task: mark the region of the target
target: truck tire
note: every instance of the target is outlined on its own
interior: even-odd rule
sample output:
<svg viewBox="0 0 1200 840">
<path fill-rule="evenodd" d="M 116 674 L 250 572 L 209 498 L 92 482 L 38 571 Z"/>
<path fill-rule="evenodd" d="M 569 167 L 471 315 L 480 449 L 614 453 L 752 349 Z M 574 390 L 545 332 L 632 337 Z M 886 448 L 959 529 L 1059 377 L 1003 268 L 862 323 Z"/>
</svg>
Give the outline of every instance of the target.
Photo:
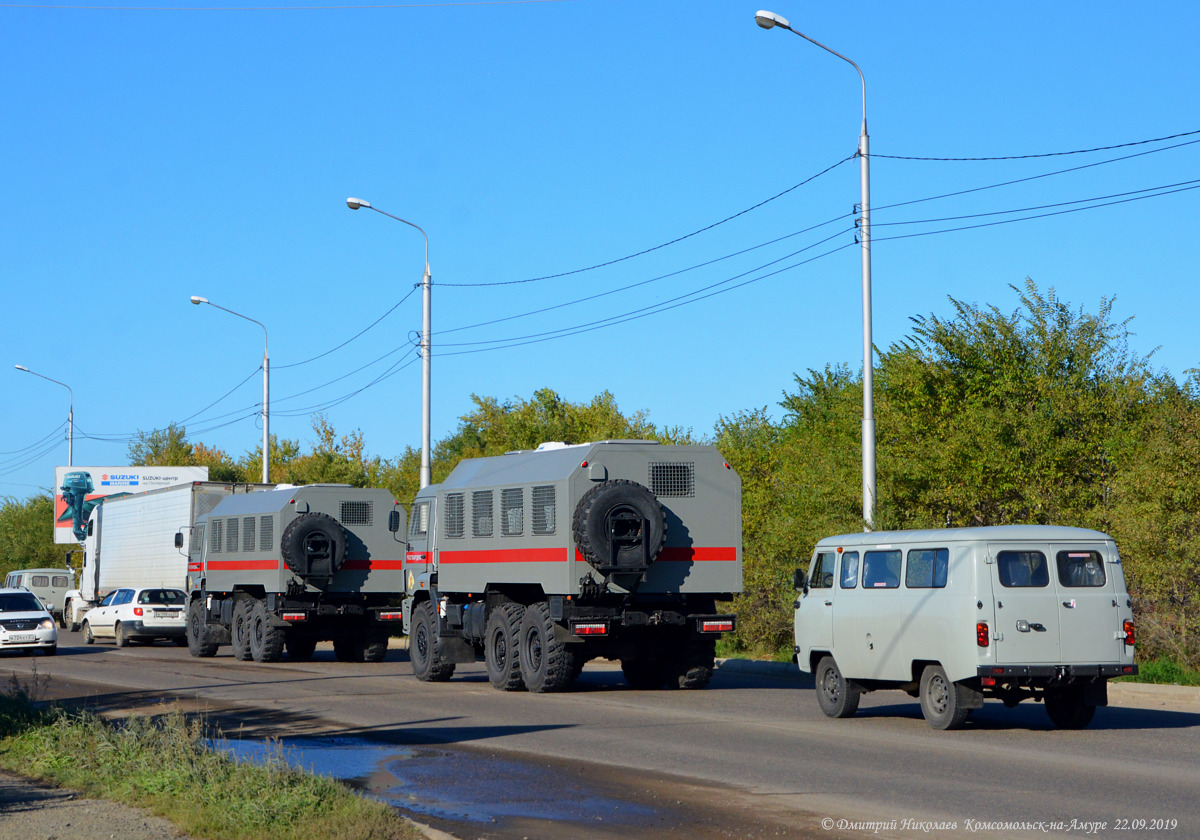
<svg viewBox="0 0 1200 840">
<path fill-rule="evenodd" d="M 923 716 L 932 727 L 939 730 L 958 729 L 966 719 L 970 711 L 966 706 L 959 685 L 949 680 L 943 668 L 939 665 L 928 665 L 922 671 L 920 683 L 920 699 Z"/>
<path fill-rule="evenodd" d="M 190 654 L 195 657 L 211 657 L 216 654 L 218 646 L 212 639 L 212 634 L 204 615 L 204 603 L 202 599 L 196 598 L 191 600 L 188 607 L 187 623 L 187 642 Z"/>
<path fill-rule="evenodd" d="M 503 691 L 520 691 L 525 689 L 519 662 L 519 633 L 525 610 L 523 605 L 515 603 L 504 603 L 494 608 L 488 619 L 485 635 L 485 660 L 489 680 L 494 688 Z"/>
<path fill-rule="evenodd" d="M 286 526 L 281 537 L 280 548 L 282 557 L 288 569 L 301 578 L 330 578 L 340 569 L 346 554 L 346 534 L 340 523 L 330 515 L 322 513 L 305 513 L 295 518 Z"/>
<path fill-rule="evenodd" d="M 657 658 L 648 656 L 621 659 L 621 667 L 624 678 L 629 687 L 638 690 L 656 690 L 661 688 L 666 684 L 667 676 L 661 663 Z"/>
<path fill-rule="evenodd" d="M 358 632 L 347 632 L 336 636 L 333 640 L 333 644 L 336 660 L 342 662 L 364 662 L 364 640 L 362 634 Z"/>
<path fill-rule="evenodd" d="M 534 693 L 546 693 L 563 691 L 570 686 L 576 675 L 575 656 L 565 641 L 559 639 L 555 631 L 555 622 L 551 619 L 549 605 L 545 602 L 539 602 L 526 609 L 519 632 L 518 650 L 521 675 L 528 690 Z"/>
<path fill-rule="evenodd" d="M 857 684 L 845 679 L 832 656 L 825 656 L 819 661 L 815 676 L 815 690 L 818 703 L 821 709 L 828 717 L 845 718 L 852 716 L 857 710 L 861 696 L 861 689 Z"/>
<path fill-rule="evenodd" d="M 697 639 L 688 641 L 683 647 L 675 661 L 672 677 L 678 688 L 690 690 L 704 689 L 710 682 L 715 664 L 715 639 Z"/>
<path fill-rule="evenodd" d="M 273 615 L 268 611 L 264 599 L 255 599 L 251 600 L 249 633 L 251 657 L 257 662 L 278 662 L 282 657 L 285 634 L 285 627 L 272 625 Z"/>
<path fill-rule="evenodd" d="M 385 629 L 376 627 L 368 630 L 362 643 L 362 659 L 368 663 L 384 662 L 389 646 L 390 633 Z"/>
<path fill-rule="evenodd" d="M 441 656 L 440 645 L 437 633 L 437 622 L 433 610 L 433 604 L 425 599 L 413 610 L 409 652 L 414 675 L 418 680 L 428 682 L 444 682 L 450 680 L 455 670 L 455 664 L 447 661 Z"/>
<path fill-rule="evenodd" d="M 236 600 L 232 614 L 231 641 L 235 660 L 242 661 L 248 661 L 252 659 L 250 647 L 250 637 L 251 615 L 255 600 L 246 596 Z"/>
<path fill-rule="evenodd" d="M 1046 712 L 1057 729 L 1083 729 L 1089 725 L 1095 714 L 1096 706 L 1086 703 L 1082 689 L 1074 685 L 1065 688 L 1046 692 L 1044 700 Z"/>
<path fill-rule="evenodd" d="M 64 620 L 69 616 L 69 630 L 72 632 L 77 632 L 80 628 L 80 622 L 74 620 L 74 607 L 71 601 L 68 600 L 64 606 Z"/>
<path fill-rule="evenodd" d="M 318 641 L 314 636 L 300 634 L 294 631 L 286 633 L 285 642 L 285 648 L 289 659 L 297 661 L 306 661 L 312 658 Z"/>
<path fill-rule="evenodd" d="M 63 609 L 57 614 L 59 629 L 67 629 L 67 610 L 69 607 L 70 602 L 68 600 L 64 605 Z"/>
<path fill-rule="evenodd" d="M 643 485 L 623 478 L 600 482 L 585 493 L 575 509 L 572 524 L 574 540 L 582 556 L 602 574 L 641 573 L 656 559 L 665 541 L 666 525 L 664 512 L 656 497 Z"/>
</svg>

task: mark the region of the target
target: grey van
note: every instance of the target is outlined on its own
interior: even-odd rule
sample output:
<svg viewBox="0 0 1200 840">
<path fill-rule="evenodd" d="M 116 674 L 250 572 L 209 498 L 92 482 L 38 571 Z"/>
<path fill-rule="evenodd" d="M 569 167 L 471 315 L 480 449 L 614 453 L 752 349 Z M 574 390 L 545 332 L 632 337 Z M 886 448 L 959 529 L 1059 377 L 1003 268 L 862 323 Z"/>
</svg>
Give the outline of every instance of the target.
<svg viewBox="0 0 1200 840">
<path fill-rule="evenodd" d="M 37 568 L 12 571 L 5 577 L 4 588 L 23 588 L 33 593 L 59 622 L 63 627 L 63 603 L 65 594 L 74 587 L 74 572 L 70 569 Z"/>
<path fill-rule="evenodd" d="M 1048 526 L 1003 526 L 954 529 L 860 533 L 825 538 L 816 545 L 807 575 L 796 573 L 795 652 L 800 670 L 814 673 L 817 701 L 829 717 L 853 716 L 863 691 L 897 688 L 919 698 L 924 718 L 937 729 L 957 728 L 990 696 L 1012 707 L 1026 698 L 1043 702 L 1054 726 L 1081 729 L 1091 722 L 1097 706 L 1107 705 L 1107 679 L 1138 673 L 1133 660 L 1135 629 L 1118 550 L 1111 537 L 1093 530 Z"/>
</svg>

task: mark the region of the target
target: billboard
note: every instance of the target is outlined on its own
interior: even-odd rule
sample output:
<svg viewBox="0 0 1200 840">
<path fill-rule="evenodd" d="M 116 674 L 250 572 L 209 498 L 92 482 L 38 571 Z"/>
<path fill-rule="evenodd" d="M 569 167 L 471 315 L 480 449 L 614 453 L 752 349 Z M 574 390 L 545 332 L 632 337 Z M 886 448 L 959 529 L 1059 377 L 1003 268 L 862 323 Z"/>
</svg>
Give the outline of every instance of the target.
<svg viewBox="0 0 1200 840">
<path fill-rule="evenodd" d="M 55 543 L 67 544 L 82 542 L 90 511 L 105 497 L 132 494 L 188 482 L 208 480 L 208 467 L 179 467 L 83 466 L 69 467 L 57 466 L 55 470 L 55 518 L 54 527 Z"/>
</svg>

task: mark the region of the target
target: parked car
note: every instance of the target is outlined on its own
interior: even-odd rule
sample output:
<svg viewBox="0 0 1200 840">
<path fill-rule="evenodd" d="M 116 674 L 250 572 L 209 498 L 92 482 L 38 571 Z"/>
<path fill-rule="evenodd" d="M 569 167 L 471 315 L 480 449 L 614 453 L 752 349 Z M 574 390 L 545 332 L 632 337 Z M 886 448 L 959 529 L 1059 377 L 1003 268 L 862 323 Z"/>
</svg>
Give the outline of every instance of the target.
<svg viewBox="0 0 1200 840">
<path fill-rule="evenodd" d="M 57 651 L 57 630 L 54 621 L 49 612 L 34 594 L 25 589 L 3 588 L 0 592 L 0 650 L 19 650 L 27 654 L 34 650 L 40 650 L 46 655 L 54 655 Z"/>
<path fill-rule="evenodd" d="M 149 644 L 159 639 L 170 639 L 178 646 L 186 645 L 186 609 L 187 595 L 182 589 L 156 588 L 125 588 L 117 589 L 105 596 L 98 606 L 89 611 L 84 618 L 81 629 L 87 644 L 93 644 L 97 638 L 112 638 L 120 648 L 135 640 Z"/>
</svg>

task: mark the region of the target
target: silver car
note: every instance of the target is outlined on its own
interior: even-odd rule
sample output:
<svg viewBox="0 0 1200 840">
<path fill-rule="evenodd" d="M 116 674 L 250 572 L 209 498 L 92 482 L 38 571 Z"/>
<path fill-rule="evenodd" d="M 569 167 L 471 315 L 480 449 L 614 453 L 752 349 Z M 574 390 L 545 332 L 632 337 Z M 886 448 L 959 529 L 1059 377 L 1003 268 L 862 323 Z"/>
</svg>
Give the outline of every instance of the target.
<svg viewBox="0 0 1200 840">
<path fill-rule="evenodd" d="M 0 588 L 0 650 L 18 650 L 27 654 L 31 651 L 40 650 L 46 655 L 54 655 L 57 651 L 57 630 L 53 618 L 36 596 L 24 589 Z"/>
</svg>

